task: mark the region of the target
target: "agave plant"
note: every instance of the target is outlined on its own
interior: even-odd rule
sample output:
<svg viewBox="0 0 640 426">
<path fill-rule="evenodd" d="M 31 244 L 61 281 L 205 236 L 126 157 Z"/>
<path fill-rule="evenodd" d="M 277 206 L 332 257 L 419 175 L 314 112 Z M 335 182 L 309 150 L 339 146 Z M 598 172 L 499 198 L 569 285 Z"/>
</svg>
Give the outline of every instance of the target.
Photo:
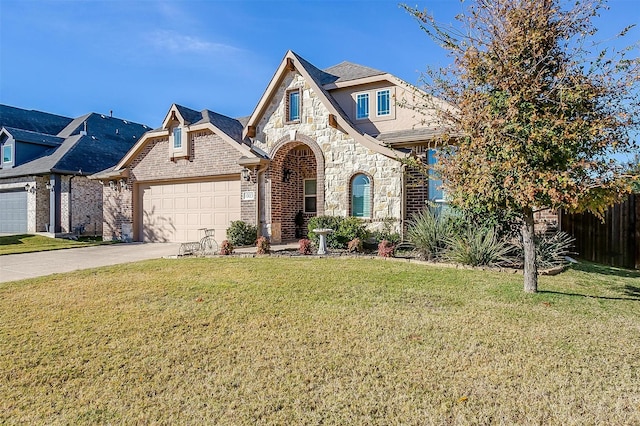
<svg viewBox="0 0 640 426">
<path fill-rule="evenodd" d="M 445 253 L 445 257 L 449 260 L 457 263 L 474 266 L 485 266 L 494 265 L 506 262 L 508 257 L 508 253 L 512 250 L 512 244 L 505 240 L 498 238 L 495 228 L 491 227 L 483 227 L 476 229 L 468 227 L 460 233 L 446 239 L 448 247 Z"/>
</svg>

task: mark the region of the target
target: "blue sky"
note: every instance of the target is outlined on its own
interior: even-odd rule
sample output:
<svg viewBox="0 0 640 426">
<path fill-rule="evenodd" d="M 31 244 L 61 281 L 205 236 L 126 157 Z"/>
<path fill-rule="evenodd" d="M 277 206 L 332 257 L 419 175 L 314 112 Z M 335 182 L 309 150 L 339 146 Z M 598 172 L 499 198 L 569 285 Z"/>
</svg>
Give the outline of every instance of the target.
<svg viewBox="0 0 640 426">
<path fill-rule="evenodd" d="M 47 1 L 41 0 L 0 0 L 0 103 L 74 117 L 90 112 L 104 113 L 156 127 L 160 124 L 171 104 L 176 103 L 198 110 L 206 108 L 234 117 L 249 116 L 287 50 L 291 49 L 321 69 L 346 60 L 389 72 L 411 83 L 416 83 L 426 65 L 446 65 L 447 57 L 420 29 L 416 22 L 395 1 L 381 0 L 270 1 L 118 0 Z M 626 25 L 640 21 L 639 0 L 610 0 L 610 9 L 598 22 L 603 38 L 612 36 Z M 458 0 L 415 0 L 408 4 L 431 10 L 440 22 L 450 22 L 463 8 Z M 635 28 L 626 41 L 631 42 L 640 40 L 640 31 Z"/>
</svg>

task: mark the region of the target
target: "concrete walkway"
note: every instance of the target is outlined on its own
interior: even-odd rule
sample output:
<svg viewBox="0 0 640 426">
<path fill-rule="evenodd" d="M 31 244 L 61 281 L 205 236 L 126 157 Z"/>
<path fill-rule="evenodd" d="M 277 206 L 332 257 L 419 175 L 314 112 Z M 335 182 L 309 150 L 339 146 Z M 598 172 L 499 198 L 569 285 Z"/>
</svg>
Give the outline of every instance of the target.
<svg viewBox="0 0 640 426">
<path fill-rule="evenodd" d="M 78 270 L 157 258 L 176 256 L 178 252 L 179 244 L 175 243 L 128 243 L 124 244 L 117 244 L 58 250 L 0 256 L 0 283 L 5 282 Z"/>
<path fill-rule="evenodd" d="M 106 245 L 18 254 L 0 256 L 0 283 L 78 270 L 158 258 L 176 258 L 179 250 L 180 243 L 125 243 L 119 244 Z M 274 251 L 298 249 L 298 242 L 275 245 L 270 248 Z M 236 253 L 248 254 L 255 253 L 256 247 L 244 247 L 236 250 Z"/>
</svg>

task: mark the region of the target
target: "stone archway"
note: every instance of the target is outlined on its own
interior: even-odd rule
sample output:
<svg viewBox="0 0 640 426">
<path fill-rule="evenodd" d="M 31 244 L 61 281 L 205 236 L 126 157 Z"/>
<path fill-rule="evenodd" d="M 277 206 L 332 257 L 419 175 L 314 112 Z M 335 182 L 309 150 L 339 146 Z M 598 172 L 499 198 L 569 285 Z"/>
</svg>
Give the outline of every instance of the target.
<svg viewBox="0 0 640 426">
<path fill-rule="evenodd" d="M 324 157 L 320 148 L 314 140 L 303 135 L 296 135 L 295 139 L 288 137 L 283 138 L 274 145 L 270 153 L 271 161 L 269 169 L 269 175 L 271 183 L 271 236 L 272 242 L 288 241 L 306 237 L 308 221 L 311 217 L 324 214 Z M 309 194 L 315 181 L 315 197 Z M 305 198 L 305 185 L 307 189 L 307 195 Z"/>
</svg>

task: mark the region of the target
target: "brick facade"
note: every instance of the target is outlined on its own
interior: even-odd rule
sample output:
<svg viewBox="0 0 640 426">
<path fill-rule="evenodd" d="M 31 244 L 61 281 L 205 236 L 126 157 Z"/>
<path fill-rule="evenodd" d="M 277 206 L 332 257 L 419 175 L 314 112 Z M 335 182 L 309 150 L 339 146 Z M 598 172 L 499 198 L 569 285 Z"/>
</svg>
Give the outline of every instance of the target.
<svg viewBox="0 0 640 426">
<path fill-rule="evenodd" d="M 237 163 L 242 153 L 219 136 L 207 130 L 198 131 L 188 132 L 189 144 L 189 156 L 182 158 L 173 158 L 168 136 L 152 138 L 147 141 L 141 151 L 132 161 L 128 168 L 129 176 L 126 180 L 126 187 L 112 189 L 106 184 L 103 198 L 105 214 L 103 236 L 104 240 L 121 239 L 123 226 L 127 229 L 133 229 L 133 239 L 140 239 L 141 203 L 137 189 L 139 183 L 169 182 L 179 180 L 217 177 L 227 177 L 238 180 L 242 167 Z M 241 202 L 242 218 L 248 218 L 247 222 L 256 223 L 255 199 Z M 250 182 L 242 182 L 242 191 L 251 191 L 256 186 Z"/>
</svg>

